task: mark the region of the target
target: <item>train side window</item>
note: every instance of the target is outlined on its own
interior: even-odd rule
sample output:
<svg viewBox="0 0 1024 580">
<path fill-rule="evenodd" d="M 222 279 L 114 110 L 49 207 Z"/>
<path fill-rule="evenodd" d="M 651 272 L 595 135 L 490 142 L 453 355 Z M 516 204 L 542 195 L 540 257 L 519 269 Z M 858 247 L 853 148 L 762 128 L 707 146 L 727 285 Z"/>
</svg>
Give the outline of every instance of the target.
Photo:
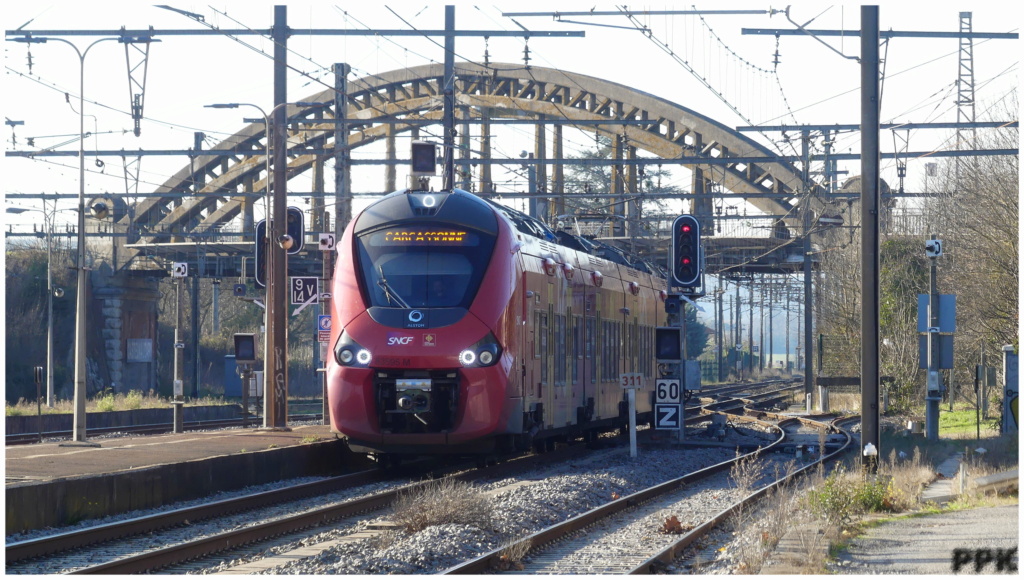
<svg viewBox="0 0 1024 580">
<path fill-rule="evenodd" d="M 623 327 L 623 332 L 624 342 L 623 351 L 625 355 L 622 372 L 637 372 L 638 369 L 634 366 L 634 359 L 637 345 L 633 342 L 635 335 L 632 324 L 626 323 Z"/>
<path fill-rule="evenodd" d="M 607 380 L 608 372 L 608 348 L 609 336 L 608 321 L 601 321 L 600 326 L 600 350 L 601 356 L 600 381 L 603 382 Z"/>
<path fill-rule="evenodd" d="M 616 380 L 619 374 L 620 365 L 622 357 L 621 323 L 612 322 L 613 340 L 611 344 L 612 356 L 612 364 L 610 370 L 609 380 Z"/>
<path fill-rule="evenodd" d="M 540 378 L 542 383 L 546 384 L 548 380 L 548 316 L 546 312 L 537 311 L 537 321 L 536 330 L 538 337 L 536 343 L 539 349 L 538 356 L 540 359 Z"/>
<path fill-rule="evenodd" d="M 574 353 L 572 364 L 572 381 L 574 384 L 579 382 L 579 373 L 580 361 L 583 357 L 583 343 L 581 339 L 582 327 L 582 317 L 575 315 L 572 321 L 572 353 Z"/>
<path fill-rule="evenodd" d="M 554 317 L 554 327 L 555 373 L 554 379 L 556 384 L 560 385 L 564 385 L 566 380 L 566 337 L 565 328 L 566 316 L 557 313 Z"/>
<path fill-rule="evenodd" d="M 603 361 L 602 368 L 602 381 L 608 381 L 612 380 L 616 362 L 615 358 L 617 354 L 614 347 L 615 339 L 615 323 L 610 321 L 603 321 L 602 328 L 603 333 L 602 348 Z"/>
<path fill-rule="evenodd" d="M 650 327 L 644 325 L 641 329 L 641 347 L 640 362 L 642 371 L 646 377 L 652 376 L 650 349 Z"/>
<path fill-rule="evenodd" d="M 591 383 L 596 382 L 597 367 L 597 363 L 595 355 L 595 327 L 596 323 L 594 317 L 588 316 L 585 321 L 585 359 L 589 361 L 590 377 Z"/>
</svg>

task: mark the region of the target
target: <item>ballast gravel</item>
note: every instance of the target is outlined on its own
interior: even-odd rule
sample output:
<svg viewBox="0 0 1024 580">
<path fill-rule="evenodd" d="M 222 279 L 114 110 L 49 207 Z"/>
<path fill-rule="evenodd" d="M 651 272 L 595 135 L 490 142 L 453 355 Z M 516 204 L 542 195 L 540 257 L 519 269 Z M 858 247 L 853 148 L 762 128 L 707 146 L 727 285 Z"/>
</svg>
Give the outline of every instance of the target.
<svg viewBox="0 0 1024 580">
<path fill-rule="evenodd" d="M 434 574 L 507 544 L 526 534 L 535 532 L 612 500 L 734 457 L 734 452 L 726 449 L 644 450 L 638 458 L 630 458 L 627 450 L 621 448 L 602 452 L 583 461 L 551 466 L 539 472 L 479 485 L 482 491 L 506 489 L 493 495 L 491 522 L 485 527 L 452 524 L 432 526 L 416 533 L 397 530 L 375 538 L 336 545 L 317 555 L 267 570 L 268 574 Z M 329 539 L 330 533 L 318 535 L 316 542 Z M 204 570 L 215 574 L 225 567 Z"/>
</svg>

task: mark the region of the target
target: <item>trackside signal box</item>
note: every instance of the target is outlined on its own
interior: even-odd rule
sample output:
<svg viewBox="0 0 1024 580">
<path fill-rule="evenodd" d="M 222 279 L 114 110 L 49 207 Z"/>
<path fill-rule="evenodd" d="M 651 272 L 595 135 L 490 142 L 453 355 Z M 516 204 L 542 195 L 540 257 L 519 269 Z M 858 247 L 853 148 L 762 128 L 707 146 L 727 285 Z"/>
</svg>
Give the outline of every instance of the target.
<svg viewBox="0 0 1024 580">
<path fill-rule="evenodd" d="M 255 364 L 257 360 L 256 354 L 257 350 L 256 345 L 256 335 L 252 333 L 237 333 L 233 335 L 235 351 L 235 363 L 240 365 L 243 364 Z"/>
<path fill-rule="evenodd" d="M 681 342 L 681 329 L 678 327 L 656 327 L 655 342 L 656 358 L 659 363 L 679 363 L 683 358 Z"/>
<path fill-rule="evenodd" d="M 415 177 L 430 176 L 436 175 L 436 146 L 432 143 L 415 141 L 410 145 L 412 146 L 411 157 L 411 175 Z"/>
</svg>

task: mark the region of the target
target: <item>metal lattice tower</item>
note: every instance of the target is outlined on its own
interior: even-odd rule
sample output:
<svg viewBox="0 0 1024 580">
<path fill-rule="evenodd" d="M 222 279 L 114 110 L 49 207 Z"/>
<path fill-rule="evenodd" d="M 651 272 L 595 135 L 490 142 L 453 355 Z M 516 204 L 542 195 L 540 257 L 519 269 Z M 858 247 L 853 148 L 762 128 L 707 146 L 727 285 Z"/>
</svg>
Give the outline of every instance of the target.
<svg viewBox="0 0 1024 580">
<path fill-rule="evenodd" d="M 959 62 L 958 77 L 957 119 L 958 123 L 975 123 L 975 86 L 973 61 L 972 12 L 960 12 Z M 976 129 L 958 128 L 956 142 L 957 150 L 973 149 L 975 145 Z M 960 163 L 958 158 L 957 164 L 958 174 Z"/>
</svg>

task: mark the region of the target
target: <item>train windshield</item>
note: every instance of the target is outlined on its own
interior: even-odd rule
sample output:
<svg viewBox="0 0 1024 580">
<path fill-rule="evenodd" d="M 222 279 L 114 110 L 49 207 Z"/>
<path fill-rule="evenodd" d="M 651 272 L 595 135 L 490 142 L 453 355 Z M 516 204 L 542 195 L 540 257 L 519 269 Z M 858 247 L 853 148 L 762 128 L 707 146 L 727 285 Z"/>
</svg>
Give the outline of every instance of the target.
<svg viewBox="0 0 1024 580">
<path fill-rule="evenodd" d="M 372 306 L 399 308 L 432 308 L 469 307 L 475 296 L 487 266 L 494 243 L 493 236 L 447 225 L 435 224 L 418 224 L 384 228 L 358 236 L 357 244 L 364 287 L 370 297 Z"/>
</svg>

